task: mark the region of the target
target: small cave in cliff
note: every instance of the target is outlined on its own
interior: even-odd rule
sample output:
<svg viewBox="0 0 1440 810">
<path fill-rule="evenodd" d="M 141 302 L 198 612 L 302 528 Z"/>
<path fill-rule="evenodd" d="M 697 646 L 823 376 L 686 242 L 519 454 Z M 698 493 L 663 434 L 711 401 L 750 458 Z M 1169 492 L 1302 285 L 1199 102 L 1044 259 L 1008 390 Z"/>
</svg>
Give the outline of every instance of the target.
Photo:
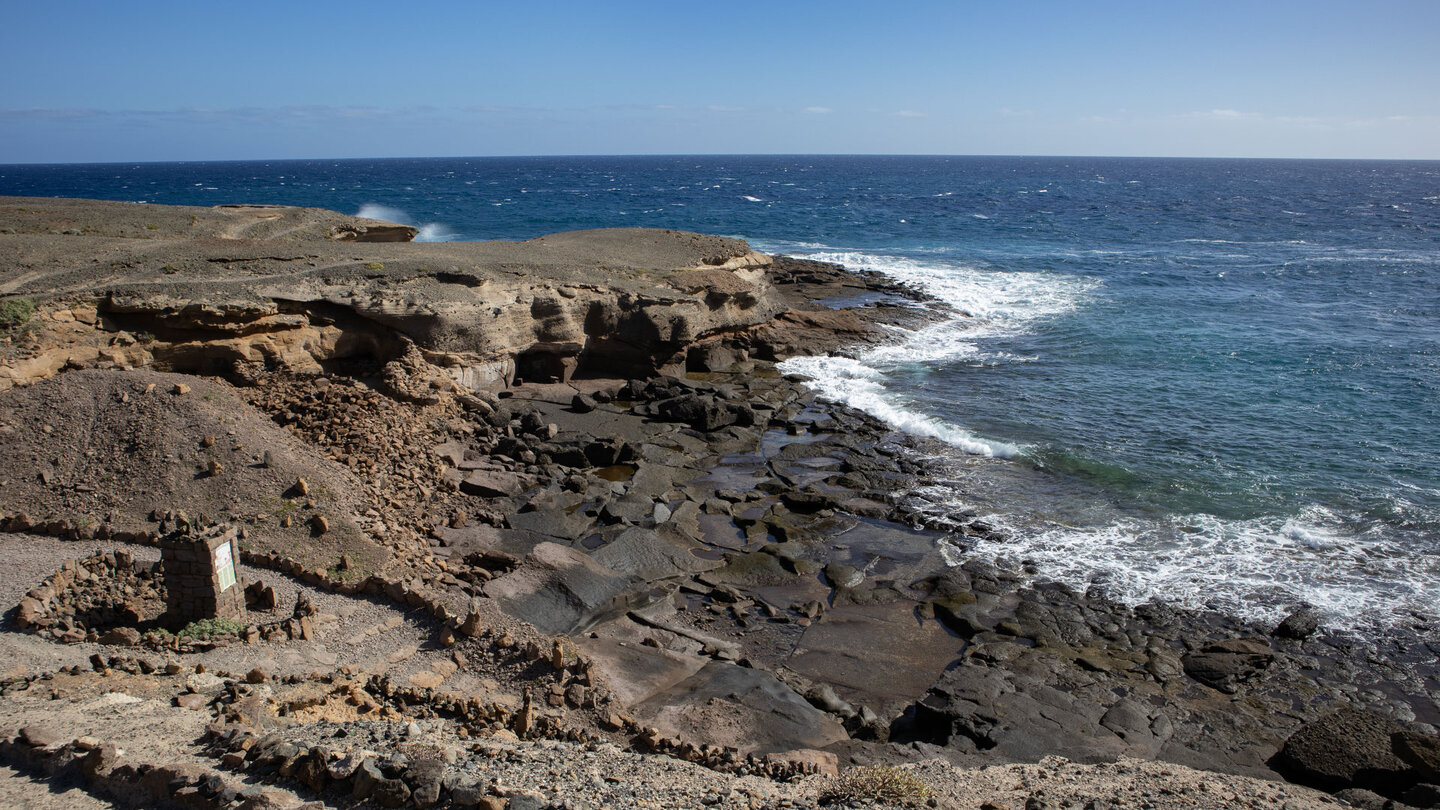
<svg viewBox="0 0 1440 810">
<path fill-rule="evenodd" d="M 578 352 L 544 347 L 530 349 L 515 355 L 516 378 L 527 382 L 548 383 L 569 382 L 578 365 Z"/>
</svg>

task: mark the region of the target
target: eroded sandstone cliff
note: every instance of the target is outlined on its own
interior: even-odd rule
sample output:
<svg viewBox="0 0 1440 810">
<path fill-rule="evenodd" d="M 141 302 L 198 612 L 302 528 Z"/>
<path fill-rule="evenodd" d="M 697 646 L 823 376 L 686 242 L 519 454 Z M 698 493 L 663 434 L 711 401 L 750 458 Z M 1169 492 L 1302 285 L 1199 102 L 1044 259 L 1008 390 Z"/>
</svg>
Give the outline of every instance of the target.
<svg viewBox="0 0 1440 810">
<path fill-rule="evenodd" d="M 665 230 L 624 229 L 564 233 L 523 241 L 409 245 L 414 229 L 315 209 L 251 206 L 188 208 L 81 200 L 9 198 L 0 204 L 0 294 L 36 301 L 39 315 L 0 367 L 0 389 L 44 379 L 67 367 L 143 368 L 217 374 L 243 380 L 274 369 L 313 373 L 332 361 L 360 357 L 384 363 L 396 391 L 421 399 L 444 388 L 486 388 L 523 379 L 563 381 L 578 371 L 635 376 L 682 368 L 693 345 L 766 323 L 787 309 L 765 277 L 771 259 L 738 240 Z"/>
</svg>

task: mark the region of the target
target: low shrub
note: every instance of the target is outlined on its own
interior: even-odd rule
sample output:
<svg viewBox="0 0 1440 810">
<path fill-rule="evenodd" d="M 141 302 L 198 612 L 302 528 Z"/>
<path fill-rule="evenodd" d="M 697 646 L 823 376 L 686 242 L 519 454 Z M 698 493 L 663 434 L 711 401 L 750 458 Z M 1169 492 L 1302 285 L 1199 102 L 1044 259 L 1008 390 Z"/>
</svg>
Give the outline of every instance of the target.
<svg viewBox="0 0 1440 810">
<path fill-rule="evenodd" d="M 25 324 L 35 314 L 35 306 L 34 301 L 28 298 L 19 297 L 0 300 L 0 328 L 11 328 Z"/>
<path fill-rule="evenodd" d="M 909 802 L 922 803 L 934 795 L 930 786 L 909 771 L 890 766 L 878 765 L 853 768 L 845 772 L 821 792 L 819 799 L 822 804 L 839 804 L 851 802 Z"/>
<path fill-rule="evenodd" d="M 198 639 L 203 639 L 218 635 L 229 633 L 236 634 L 244 630 L 245 626 L 231 619 L 219 618 L 194 621 L 182 628 L 176 635 Z"/>
</svg>

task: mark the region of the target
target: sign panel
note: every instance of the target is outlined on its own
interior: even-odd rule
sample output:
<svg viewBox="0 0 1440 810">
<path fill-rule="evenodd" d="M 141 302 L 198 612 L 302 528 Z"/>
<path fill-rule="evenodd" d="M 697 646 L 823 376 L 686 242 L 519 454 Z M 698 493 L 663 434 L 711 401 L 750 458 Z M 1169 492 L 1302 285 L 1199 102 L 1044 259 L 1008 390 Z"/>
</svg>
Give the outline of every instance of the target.
<svg viewBox="0 0 1440 810">
<path fill-rule="evenodd" d="M 214 567 L 219 590 L 223 592 L 236 583 L 236 578 L 232 551 L 230 542 L 225 542 L 215 549 L 214 556 Z"/>
</svg>

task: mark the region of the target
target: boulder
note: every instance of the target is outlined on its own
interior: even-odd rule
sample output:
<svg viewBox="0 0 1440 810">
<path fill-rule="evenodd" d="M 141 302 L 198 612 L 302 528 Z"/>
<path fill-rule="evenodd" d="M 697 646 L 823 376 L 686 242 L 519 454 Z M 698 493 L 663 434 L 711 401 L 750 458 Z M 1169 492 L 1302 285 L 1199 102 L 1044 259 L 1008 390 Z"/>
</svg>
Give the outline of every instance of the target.
<svg viewBox="0 0 1440 810">
<path fill-rule="evenodd" d="M 1253 639 L 1230 639 L 1204 646 L 1198 651 L 1183 656 L 1182 661 L 1185 672 L 1196 680 L 1220 691 L 1228 693 L 1236 692 L 1240 683 L 1254 679 L 1274 661 L 1274 653 L 1267 643 Z"/>
<path fill-rule="evenodd" d="M 1275 769 L 1293 780 L 1328 790 L 1356 787 L 1389 793 L 1402 786 L 1415 783 L 1411 767 L 1392 751 L 1392 736 L 1404 730 L 1392 720 L 1371 711 L 1346 707 L 1303 726 L 1288 738 L 1271 763 Z"/>
<path fill-rule="evenodd" d="M 1435 808 L 1440 807 L 1440 785 L 1426 783 L 1417 785 L 1402 794 L 1401 801 L 1411 806 L 1421 808 Z"/>
<path fill-rule="evenodd" d="M 486 498 L 501 498 L 519 495 L 527 489 L 529 484 L 526 478 L 520 474 L 498 470 L 478 470 L 471 473 L 460 482 L 460 489 L 468 494 Z"/>
<path fill-rule="evenodd" d="M 1427 735 L 1412 731 L 1400 731 L 1391 736 L 1392 751 L 1401 759 L 1413 767 L 1420 781 L 1431 783 L 1440 783 L 1440 737 Z"/>
<path fill-rule="evenodd" d="M 1300 607 L 1288 614 L 1276 628 L 1274 635 L 1281 638 L 1296 639 L 1304 639 L 1314 634 L 1319 628 L 1319 615 L 1314 610 L 1307 607 Z"/>
<path fill-rule="evenodd" d="M 120 646 L 134 646 L 139 644 L 141 637 L 139 631 L 131 627 L 119 627 L 107 631 L 99 637 L 98 643 L 105 645 Z"/>
<path fill-rule="evenodd" d="M 654 416 L 662 421 L 687 423 L 698 430 L 709 432 L 737 423 L 738 419 L 735 410 L 711 397 L 691 393 L 658 402 L 653 405 Z"/>
<path fill-rule="evenodd" d="M 595 467 L 606 467 L 615 465 L 633 458 L 633 452 L 622 437 L 608 437 L 594 440 L 585 444 L 583 448 L 584 457 Z"/>
<path fill-rule="evenodd" d="M 31 724 L 20 729 L 20 737 L 27 745 L 38 748 L 46 748 L 58 746 L 71 739 L 51 727 Z"/>
</svg>

